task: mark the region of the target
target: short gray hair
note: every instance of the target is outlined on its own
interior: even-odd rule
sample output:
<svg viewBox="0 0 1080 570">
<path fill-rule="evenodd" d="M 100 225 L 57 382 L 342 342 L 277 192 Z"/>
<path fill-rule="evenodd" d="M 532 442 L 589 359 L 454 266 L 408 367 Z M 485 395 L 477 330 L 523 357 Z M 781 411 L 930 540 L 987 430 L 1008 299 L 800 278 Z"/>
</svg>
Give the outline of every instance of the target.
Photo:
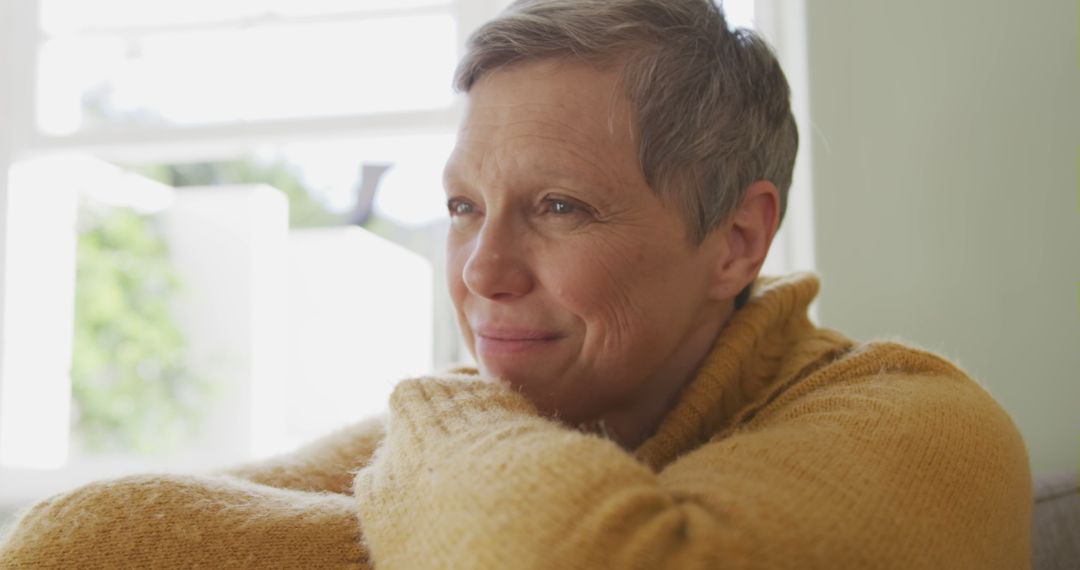
<svg viewBox="0 0 1080 570">
<path fill-rule="evenodd" d="M 729 30 L 722 9 L 708 0 L 518 0 L 472 35 L 455 75 L 455 89 L 467 93 L 483 75 L 505 66 L 546 59 L 576 59 L 600 68 L 620 66 L 620 82 L 631 105 L 637 125 L 639 162 L 646 181 L 659 195 L 672 200 L 686 221 L 691 242 L 699 243 L 733 213 L 747 187 L 757 180 L 769 180 L 780 190 L 780 219 L 785 211 L 798 143 L 797 129 L 790 108 L 788 83 L 772 50 L 760 36 L 747 29 Z"/>
</svg>

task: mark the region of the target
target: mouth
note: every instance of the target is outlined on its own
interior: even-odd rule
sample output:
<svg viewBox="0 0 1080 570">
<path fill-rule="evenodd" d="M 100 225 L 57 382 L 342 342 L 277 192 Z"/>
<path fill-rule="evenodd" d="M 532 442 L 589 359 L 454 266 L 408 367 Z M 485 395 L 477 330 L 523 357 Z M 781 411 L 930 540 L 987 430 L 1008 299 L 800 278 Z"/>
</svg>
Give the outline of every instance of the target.
<svg viewBox="0 0 1080 570">
<path fill-rule="evenodd" d="M 519 356 L 532 352 L 536 352 L 549 348 L 562 338 L 560 334 L 549 330 L 503 327 L 482 327 L 476 330 L 476 350 L 479 356 L 486 358 L 497 358 L 505 356 Z"/>
<path fill-rule="evenodd" d="M 559 334 L 551 331 L 536 329 L 485 326 L 487 327 L 479 327 L 476 331 L 478 338 L 500 341 L 537 341 L 552 340 L 558 338 Z"/>
</svg>

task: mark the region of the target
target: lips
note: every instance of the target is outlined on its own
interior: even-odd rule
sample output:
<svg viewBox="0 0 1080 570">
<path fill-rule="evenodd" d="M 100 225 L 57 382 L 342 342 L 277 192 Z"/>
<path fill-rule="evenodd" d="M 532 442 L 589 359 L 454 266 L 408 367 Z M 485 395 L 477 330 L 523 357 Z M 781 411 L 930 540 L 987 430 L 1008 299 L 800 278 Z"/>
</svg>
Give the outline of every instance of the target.
<svg viewBox="0 0 1080 570">
<path fill-rule="evenodd" d="M 484 326 L 475 329 L 476 335 L 480 338 L 501 341 L 541 341 L 557 339 L 560 335 L 552 331 L 537 329 L 499 326 Z"/>
<path fill-rule="evenodd" d="M 545 329 L 528 328 L 507 326 L 483 326 L 476 329 L 476 350 L 480 358 L 486 361 L 495 361 L 507 357 L 518 359 L 533 354 L 539 354 L 554 346 L 562 337 L 559 333 Z"/>
</svg>

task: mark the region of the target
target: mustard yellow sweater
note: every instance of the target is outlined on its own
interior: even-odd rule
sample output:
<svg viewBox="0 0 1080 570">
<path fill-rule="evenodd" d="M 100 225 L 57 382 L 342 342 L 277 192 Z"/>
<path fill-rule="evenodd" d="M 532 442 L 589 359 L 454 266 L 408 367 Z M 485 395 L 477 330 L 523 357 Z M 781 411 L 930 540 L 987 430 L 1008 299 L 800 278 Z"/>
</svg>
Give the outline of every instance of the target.
<svg viewBox="0 0 1080 570">
<path fill-rule="evenodd" d="M 949 363 L 933 355 L 894 343 L 857 344 L 808 322 L 805 310 L 819 288 L 815 278 L 806 275 L 759 282 L 752 301 L 733 316 L 695 377 L 655 434 L 631 454 L 602 437 L 584 434 L 539 417 L 528 401 L 504 386 L 464 375 L 406 380 L 393 392 L 388 419 L 360 423 L 287 456 L 207 476 L 149 475 L 97 483 L 48 499 L 27 511 L 0 547 L 0 568 L 298 568 L 461 569 L 934 568 L 1024 569 L 1029 567 L 1030 478 L 1024 445 L 1011 421 L 986 391 Z"/>
</svg>

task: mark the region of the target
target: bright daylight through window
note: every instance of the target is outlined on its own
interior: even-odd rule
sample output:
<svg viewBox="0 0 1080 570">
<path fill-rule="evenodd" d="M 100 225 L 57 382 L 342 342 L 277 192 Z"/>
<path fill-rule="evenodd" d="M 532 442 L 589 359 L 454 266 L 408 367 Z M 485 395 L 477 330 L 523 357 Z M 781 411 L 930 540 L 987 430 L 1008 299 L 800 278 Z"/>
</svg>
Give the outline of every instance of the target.
<svg viewBox="0 0 1080 570">
<path fill-rule="evenodd" d="M 0 192 L 0 213 L 8 220 L 6 252 L 0 256 L 2 335 L 0 344 L 0 489 L 17 489 L 27 497 L 0 496 L 0 501 L 19 501 L 96 478 L 150 468 L 198 469 L 278 452 L 382 409 L 394 381 L 469 359 L 461 346 L 442 275 L 446 214 L 441 182 L 441 168 L 452 147 L 462 102 L 450 87 L 455 61 L 469 32 L 509 2 L 502 0 L 255 0 L 245 2 L 112 0 L 31 0 L 5 8 L 12 15 L 2 32 L 13 38 L 13 55 L 0 61 L 0 85 L 16 85 L 12 116 L 0 117 L 15 133 L 9 154 L 0 153 L 0 170 L 10 173 Z M 732 25 L 752 26 L 753 0 L 725 2 Z"/>
</svg>

